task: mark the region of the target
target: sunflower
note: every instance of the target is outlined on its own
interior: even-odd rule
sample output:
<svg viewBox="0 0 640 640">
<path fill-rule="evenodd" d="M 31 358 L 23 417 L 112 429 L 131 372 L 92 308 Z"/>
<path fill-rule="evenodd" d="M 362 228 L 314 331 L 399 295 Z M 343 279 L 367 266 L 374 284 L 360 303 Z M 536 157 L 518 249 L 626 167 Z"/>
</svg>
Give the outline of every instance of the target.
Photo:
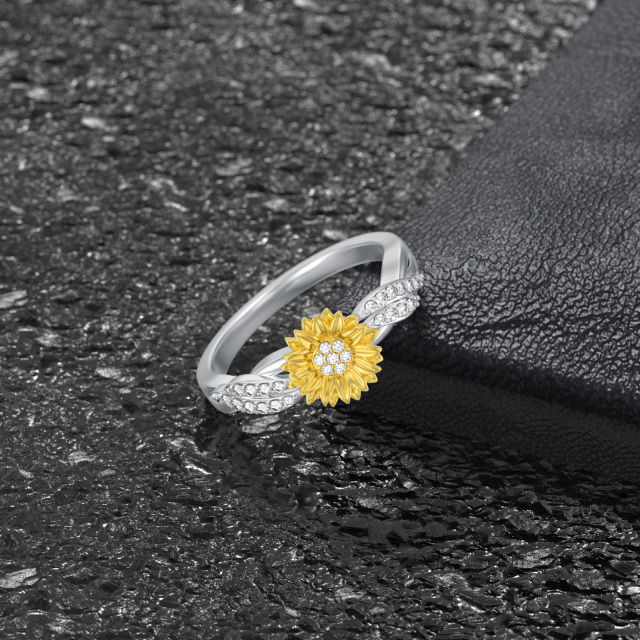
<svg viewBox="0 0 640 640">
<path fill-rule="evenodd" d="M 302 318 L 301 330 L 294 330 L 295 338 L 285 338 L 291 351 L 284 354 L 286 362 L 281 368 L 289 373 L 289 388 L 299 388 L 308 405 L 320 398 L 323 404 L 334 406 L 339 399 L 348 404 L 352 398 L 359 400 L 362 392 L 368 390 L 368 385 L 377 381 L 376 373 L 380 371 L 380 367 L 375 364 L 382 360 L 381 347 L 372 344 L 372 340 L 378 335 L 378 331 L 358 322 L 357 314 L 344 317 L 340 310 L 334 314 L 326 307 L 320 316 L 314 315 L 312 319 Z"/>
</svg>

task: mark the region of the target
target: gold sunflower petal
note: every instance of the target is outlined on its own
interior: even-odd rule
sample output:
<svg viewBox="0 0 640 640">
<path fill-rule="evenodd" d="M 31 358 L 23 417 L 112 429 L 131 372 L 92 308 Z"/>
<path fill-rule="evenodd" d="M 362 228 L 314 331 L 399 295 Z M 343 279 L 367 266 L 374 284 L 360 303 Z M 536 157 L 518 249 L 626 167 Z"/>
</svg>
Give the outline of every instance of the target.
<svg viewBox="0 0 640 640">
<path fill-rule="evenodd" d="M 377 357 L 381 352 L 381 348 L 377 346 L 373 345 L 359 344 L 353 348 L 352 352 L 355 357 L 359 357 L 368 359 Z"/>
<path fill-rule="evenodd" d="M 358 359 L 354 362 L 353 366 L 354 370 L 358 371 L 363 377 L 367 381 L 370 374 L 375 373 L 382 369 L 376 365 L 365 360 Z"/>
<path fill-rule="evenodd" d="M 320 337 L 326 330 L 326 325 L 324 321 L 318 316 L 314 316 L 312 322 L 313 329 L 313 333 L 319 342 Z"/>
<path fill-rule="evenodd" d="M 302 386 L 301 389 L 301 393 L 305 394 L 316 391 L 320 388 L 321 384 L 321 379 L 317 376 L 309 376 Z"/>
<path fill-rule="evenodd" d="M 305 378 L 291 377 L 289 387 L 292 388 L 301 388 L 307 380 Z"/>
<path fill-rule="evenodd" d="M 349 372 L 350 380 L 353 386 L 361 390 L 364 390 L 366 386 L 365 378 L 361 374 L 355 367 L 352 367 Z"/>
<path fill-rule="evenodd" d="M 371 342 L 378 334 L 380 332 L 376 329 L 371 328 L 367 328 L 365 331 L 365 335 L 363 341 Z"/>
<path fill-rule="evenodd" d="M 306 401 L 307 405 L 309 405 L 319 398 L 320 394 L 319 390 L 318 390 L 310 392 L 306 396 Z"/>
<path fill-rule="evenodd" d="M 351 396 L 348 381 L 342 375 L 337 378 L 337 389 L 339 397 L 342 401 L 346 403 L 350 403 Z"/>
<path fill-rule="evenodd" d="M 287 363 L 298 367 L 302 367 L 309 364 L 309 357 L 307 353 L 303 352 L 292 352 L 283 355 Z"/>
<path fill-rule="evenodd" d="M 353 315 L 350 315 L 345 318 L 345 322 L 344 331 L 347 332 L 351 330 L 357 326 L 358 324 L 358 319 L 357 315 L 351 314 Z"/>
<path fill-rule="evenodd" d="M 349 340 L 351 344 L 355 345 L 361 343 L 363 339 L 366 330 L 366 326 L 362 325 L 358 325 L 353 329 L 349 332 L 345 333 L 345 338 Z"/>
<path fill-rule="evenodd" d="M 337 385 L 337 379 L 334 383 L 331 394 L 331 406 L 335 406 L 335 405 L 340 398 L 339 391 Z"/>
<path fill-rule="evenodd" d="M 332 320 L 330 326 L 330 331 L 335 334 L 340 334 L 344 329 L 344 319 L 343 315 L 341 311 L 337 311 Z"/>
<path fill-rule="evenodd" d="M 345 327 L 342 334 L 344 339 L 350 339 L 355 335 L 359 328 L 359 326 L 357 323 L 354 325 L 347 325 L 345 322 Z"/>
<path fill-rule="evenodd" d="M 321 400 L 326 407 L 331 397 L 332 380 L 329 376 L 323 378 L 322 383 L 321 381 L 320 396 Z"/>
<path fill-rule="evenodd" d="M 308 350 L 312 348 L 315 344 L 316 340 L 314 334 L 299 330 L 294 330 L 294 334 L 296 339 L 301 346 L 304 350 Z"/>
</svg>

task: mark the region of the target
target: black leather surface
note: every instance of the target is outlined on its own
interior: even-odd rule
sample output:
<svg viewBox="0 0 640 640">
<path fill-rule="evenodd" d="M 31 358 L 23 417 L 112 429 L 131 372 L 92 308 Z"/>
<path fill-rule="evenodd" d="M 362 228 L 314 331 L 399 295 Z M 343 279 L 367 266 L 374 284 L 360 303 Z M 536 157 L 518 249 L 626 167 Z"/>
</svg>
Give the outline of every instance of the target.
<svg viewBox="0 0 640 640">
<path fill-rule="evenodd" d="M 426 276 L 422 305 L 411 321 L 398 326 L 382 345 L 384 358 L 407 366 L 387 366 L 387 375 L 363 399 L 358 408 L 379 411 L 510 447 L 550 459 L 640 482 L 640 256 L 640 4 L 634 0 L 608 0 L 438 189 L 399 232 L 417 256 Z M 341 304 L 347 306 L 372 285 L 373 268 L 346 295 Z"/>
</svg>

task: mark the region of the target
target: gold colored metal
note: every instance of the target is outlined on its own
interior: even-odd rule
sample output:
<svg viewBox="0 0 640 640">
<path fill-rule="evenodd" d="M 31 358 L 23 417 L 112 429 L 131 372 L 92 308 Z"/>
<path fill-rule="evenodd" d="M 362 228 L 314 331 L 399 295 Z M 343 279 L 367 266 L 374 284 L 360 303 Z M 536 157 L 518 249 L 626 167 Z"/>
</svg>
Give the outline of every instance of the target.
<svg viewBox="0 0 640 640">
<path fill-rule="evenodd" d="M 335 406 L 338 399 L 348 404 L 353 399 L 359 400 L 362 392 L 368 390 L 368 385 L 377 381 L 376 373 L 382 369 L 375 363 L 382 361 L 381 347 L 372 344 L 379 331 L 359 322 L 356 314 L 344 317 L 340 310 L 334 314 L 326 307 L 320 316 L 314 315 L 312 319 L 302 318 L 301 330 L 294 330 L 294 338 L 284 338 L 291 351 L 284 354 L 285 363 L 281 368 L 289 373 L 289 388 L 300 388 L 300 393 L 305 396 L 308 405 L 319 398 L 325 406 Z M 344 351 L 351 352 L 351 359 L 344 363 L 346 367 L 343 373 L 333 372 L 326 376 L 322 371 L 322 367 L 314 363 L 314 357 L 320 353 L 320 345 L 325 342 L 332 343 L 341 340 L 344 344 Z"/>
</svg>

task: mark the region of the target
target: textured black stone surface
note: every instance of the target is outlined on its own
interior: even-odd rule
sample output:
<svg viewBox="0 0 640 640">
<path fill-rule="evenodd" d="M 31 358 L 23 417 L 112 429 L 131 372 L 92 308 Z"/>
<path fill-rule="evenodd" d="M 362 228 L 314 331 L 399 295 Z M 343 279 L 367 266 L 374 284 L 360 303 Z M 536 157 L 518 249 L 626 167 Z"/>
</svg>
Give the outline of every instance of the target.
<svg viewBox="0 0 640 640">
<path fill-rule="evenodd" d="M 432 190 L 470 144 L 481 136 L 594 7 L 585 0 L 527 0 L 523 3 L 281 0 L 277 2 L 3 2 L 0 8 L 0 232 L 1 413 L 0 636 L 8 638 L 484 638 L 596 638 L 639 637 L 639 488 L 375 416 L 347 416 L 331 410 L 301 407 L 281 416 L 231 418 L 212 411 L 195 385 L 195 363 L 214 331 L 242 302 L 285 267 L 340 238 L 375 229 L 394 230 Z M 234 367 L 239 372 L 276 347 L 299 320 L 338 295 L 355 271 L 318 286 L 269 322 L 242 353 Z"/>
</svg>

